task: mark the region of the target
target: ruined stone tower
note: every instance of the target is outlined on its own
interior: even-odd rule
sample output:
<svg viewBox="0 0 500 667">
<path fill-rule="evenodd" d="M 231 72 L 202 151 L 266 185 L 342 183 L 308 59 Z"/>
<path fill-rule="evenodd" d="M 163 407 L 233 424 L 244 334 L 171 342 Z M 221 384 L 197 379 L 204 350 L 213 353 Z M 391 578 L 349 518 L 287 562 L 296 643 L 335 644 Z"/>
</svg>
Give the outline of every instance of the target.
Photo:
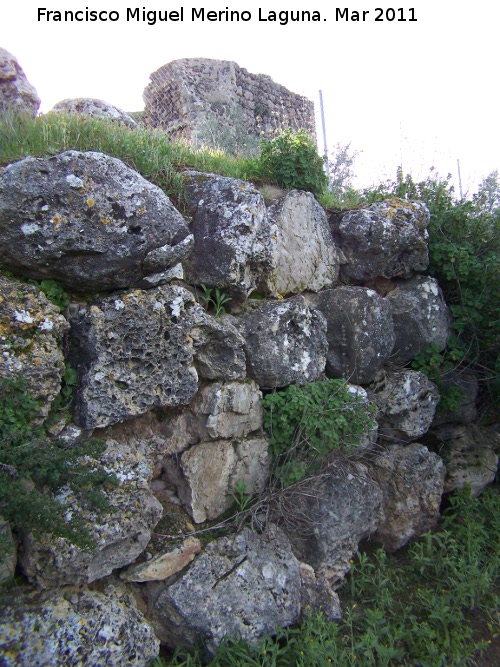
<svg viewBox="0 0 500 667">
<path fill-rule="evenodd" d="M 304 129 L 315 139 L 314 103 L 306 98 L 291 92 L 266 75 L 250 73 L 233 62 L 199 58 L 177 60 L 165 65 L 150 75 L 150 82 L 144 92 L 145 110 L 144 122 L 147 127 L 163 129 L 174 138 L 181 138 L 191 141 L 195 140 L 203 123 L 207 123 L 207 117 L 223 119 L 226 124 L 237 124 L 248 136 L 272 138 L 284 128 Z"/>
</svg>

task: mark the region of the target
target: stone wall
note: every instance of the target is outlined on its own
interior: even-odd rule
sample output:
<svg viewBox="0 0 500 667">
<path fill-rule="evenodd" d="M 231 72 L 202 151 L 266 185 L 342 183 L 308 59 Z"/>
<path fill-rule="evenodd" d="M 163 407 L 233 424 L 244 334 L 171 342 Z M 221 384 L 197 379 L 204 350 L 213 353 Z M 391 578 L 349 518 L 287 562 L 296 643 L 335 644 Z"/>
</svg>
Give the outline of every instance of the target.
<svg viewBox="0 0 500 667">
<path fill-rule="evenodd" d="M 315 137 L 314 104 L 304 97 L 291 92 L 265 75 L 250 73 L 233 62 L 198 58 L 177 60 L 163 66 L 150 76 L 150 83 L 144 92 L 145 110 L 144 122 L 147 127 L 163 129 L 174 137 L 193 140 L 210 112 L 230 123 L 237 121 L 251 135 L 273 138 L 277 131 L 290 127 L 297 129 L 305 128 L 311 136 Z"/>
</svg>

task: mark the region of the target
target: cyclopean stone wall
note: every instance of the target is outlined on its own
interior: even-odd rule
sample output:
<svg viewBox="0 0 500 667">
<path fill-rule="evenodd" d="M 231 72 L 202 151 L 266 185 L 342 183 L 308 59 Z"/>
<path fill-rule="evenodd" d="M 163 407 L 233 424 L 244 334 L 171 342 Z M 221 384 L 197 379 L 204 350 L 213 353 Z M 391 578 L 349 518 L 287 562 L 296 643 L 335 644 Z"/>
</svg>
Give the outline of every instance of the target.
<svg viewBox="0 0 500 667">
<path fill-rule="evenodd" d="M 173 137 L 192 140 L 209 112 L 226 118 L 227 122 L 233 122 L 236 115 L 239 124 L 251 135 L 273 138 L 277 131 L 290 127 L 297 130 L 304 128 L 314 139 L 315 131 L 314 104 L 306 98 L 291 92 L 266 75 L 250 73 L 233 62 L 198 58 L 177 60 L 165 65 L 150 75 L 150 82 L 144 92 L 145 109 L 144 122 L 147 127 L 163 129 Z"/>
</svg>

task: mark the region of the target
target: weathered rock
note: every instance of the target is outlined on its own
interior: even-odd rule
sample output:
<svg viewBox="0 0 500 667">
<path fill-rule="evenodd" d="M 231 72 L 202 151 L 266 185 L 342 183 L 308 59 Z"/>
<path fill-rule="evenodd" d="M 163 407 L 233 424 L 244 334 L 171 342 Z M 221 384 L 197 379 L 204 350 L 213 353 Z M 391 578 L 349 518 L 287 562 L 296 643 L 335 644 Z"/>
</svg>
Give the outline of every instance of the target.
<svg viewBox="0 0 500 667">
<path fill-rule="evenodd" d="M 319 577 L 324 579 L 332 586 L 338 585 L 351 566 L 350 561 L 360 542 L 374 533 L 383 517 L 381 506 L 382 492 L 374 480 L 370 478 L 367 468 L 360 463 L 349 464 L 345 461 L 342 465 L 330 468 L 326 476 L 307 489 L 298 489 L 289 500 L 290 515 L 286 517 L 286 532 L 298 557 L 313 567 Z"/>
<path fill-rule="evenodd" d="M 428 265 L 427 233 L 426 228 L 429 222 L 429 211 L 423 202 L 410 202 L 398 199 L 391 199 L 372 204 L 366 208 L 350 211 L 343 215 L 338 225 L 333 228 L 333 235 L 347 262 L 341 266 L 340 275 L 342 280 L 356 284 L 361 284 L 378 277 L 391 278 L 395 277 L 409 278 L 416 272 L 423 271 Z"/>
<path fill-rule="evenodd" d="M 131 667 L 143 667 L 159 654 L 159 642 L 149 624 L 137 609 L 132 598 L 121 586 L 108 585 L 103 592 L 78 589 L 73 587 L 14 599 L 11 605 L 2 607 L 0 626 L 0 651 L 3 667 L 15 667 L 33 665 L 48 667 L 67 665 L 74 667 L 94 666 L 121 667 L 126 664 Z"/>
<path fill-rule="evenodd" d="M 473 496 L 478 496 L 485 487 L 495 479 L 498 466 L 498 451 L 495 451 L 496 443 L 491 431 L 481 429 L 475 426 L 450 424 L 440 426 L 432 431 L 430 435 L 430 441 L 443 459 L 446 466 L 446 474 L 444 490 L 447 494 L 456 489 L 463 489 L 465 485 L 469 485 Z"/>
<path fill-rule="evenodd" d="M 435 527 L 440 515 L 440 506 L 444 485 L 445 467 L 441 458 L 421 444 L 412 443 L 408 445 L 392 445 L 372 462 L 372 471 L 382 491 L 383 497 L 382 505 L 385 517 L 379 526 L 374 537 L 390 552 L 401 548 L 410 540 Z"/>
<path fill-rule="evenodd" d="M 329 347 L 327 355 L 326 372 L 329 377 L 343 377 L 355 383 L 365 384 L 371 382 L 390 356 L 395 342 L 395 338 L 390 309 L 386 301 L 373 290 L 361 287 L 345 286 L 321 292 L 314 301 L 315 307 L 322 312 L 327 321 L 327 338 Z"/>
<path fill-rule="evenodd" d="M 313 568 L 309 565 L 305 563 L 299 563 L 299 569 L 301 584 L 301 607 L 303 615 L 308 613 L 321 612 L 328 621 L 339 621 L 342 617 L 341 607 L 339 597 L 326 580 L 321 578 L 317 578 Z"/>
<path fill-rule="evenodd" d="M 14 56 L 4 49 L 0 47 L 0 114 L 10 110 L 16 113 L 26 113 L 35 117 L 40 105 L 40 100 L 35 89 L 28 81 L 22 69 Z"/>
<path fill-rule="evenodd" d="M 461 393 L 458 409 L 453 411 L 449 410 L 442 410 L 440 405 L 433 422 L 433 427 L 446 423 L 470 424 L 476 419 L 477 414 L 476 401 L 479 389 L 478 378 L 473 372 L 459 369 L 445 373 L 441 380 L 442 386 L 446 388 L 455 387 L 459 389 Z"/>
<path fill-rule="evenodd" d="M 101 427 L 143 413 L 156 406 L 169 406 L 189 403 L 198 389 L 197 375 L 193 362 L 193 344 L 190 333 L 206 316 L 189 291 L 177 286 L 164 286 L 151 290 L 139 290 L 107 297 L 97 304 L 69 315 L 72 327 L 72 349 L 70 357 L 74 366 L 78 368 L 80 381 L 75 403 L 75 422 L 85 428 Z"/>
<path fill-rule="evenodd" d="M 27 388 L 30 394 L 40 404 L 40 415 L 47 416 L 52 402 L 61 391 L 61 379 L 65 369 L 63 353 L 61 348 L 63 336 L 69 328 L 67 321 L 60 313 L 59 308 L 51 303 L 36 287 L 0 275 L 0 376 L 6 378 L 24 377 L 27 382 Z"/>
<path fill-rule="evenodd" d="M 325 212 L 311 193 L 295 190 L 287 194 L 278 202 L 268 208 L 268 217 L 271 223 L 272 259 L 273 268 L 268 279 L 269 291 L 275 295 L 283 295 L 296 294 L 307 290 L 316 292 L 336 284 L 339 273 L 339 252 L 335 246 Z"/>
<path fill-rule="evenodd" d="M 246 360 L 244 350 L 244 340 L 233 325 L 228 322 L 221 322 L 207 315 L 198 326 L 191 331 L 194 347 L 194 361 L 200 377 L 212 380 L 237 380 L 246 378 Z"/>
<path fill-rule="evenodd" d="M 201 542 L 196 538 L 192 537 L 188 537 L 180 546 L 163 552 L 150 560 L 128 568 L 120 574 L 120 578 L 124 581 L 142 583 L 149 581 L 157 581 L 164 580 L 179 572 L 189 564 L 201 550 Z"/>
<path fill-rule="evenodd" d="M 254 380 L 247 380 L 243 382 L 213 383 L 202 388 L 191 406 L 194 412 L 201 415 L 207 415 L 205 424 L 207 434 L 210 438 L 217 439 L 238 438 L 262 429 L 263 421 L 262 394 Z"/>
<path fill-rule="evenodd" d="M 247 641 L 253 641 L 267 633 L 273 633 L 277 627 L 284 627 L 296 622 L 300 612 L 300 589 L 299 564 L 290 549 L 288 541 L 280 530 L 271 525 L 262 536 L 246 528 L 231 537 L 223 537 L 209 544 L 201 555 L 196 558 L 187 572 L 174 584 L 168 587 L 158 586 L 151 605 L 153 625 L 158 637 L 170 646 L 175 646 L 180 643 L 199 644 L 200 640 L 206 644 L 208 651 L 213 652 L 225 636 L 238 636 Z"/>
<path fill-rule="evenodd" d="M 160 188 L 150 183 L 119 160 L 97 152 L 68 151 L 49 158 L 25 158 L 0 170 L 0 260 L 8 268 L 30 278 L 54 279 L 70 289 L 102 291 L 140 285 L 142 278 L 163 272 L 178 263 L 191 249 L 193 240 L 183 218 Z"/>
<path fill-rule="evenodd" d="M 0 585 L 14 576 L 17 560 L 17 545 L 8 522 L 0 515 Z"/>
<path fill-rule="evenodd" d="M 294 383 L 302 384 L 317 379 L 325 369 L 327 349 L 326 328 L 326 320 L 320 311 L 308 307 L 303 297 L 297 296 L 283 301 L 264 303 L 241 318 L 239 325 L 241 333 L 245 339 L 245 348 L 248 375 L 252 378 L 263 388 L 281 387 Z"/>
<path fill-rule="evenodd" d="M 145 455 L 108 440 L 108 446 L 101 458 L 101 463 L 106 471 L 116 476 L 119 486 L 103 492 L 111 508 L 107 511 L 84 507 L 81 512 L 90 535 L 96 543 L 96 548 L 92 551 L 80 549 L 65 539 L 44 535 L 36 538 L 31 534 L 23 535 L 23 551 L 20 558 L 20 564 L 29 581 L 40 588 L 88 583 L 108 575 L 116 568 L 123 567 L 135 561 L 145 548 L 151 537 L 151 533 L 162 515 L 162 507 L 152 494 L 149 485 L 152 473 L 150 461 Z M 60 493 L 60 497 L 68 507 L 77 509 L 82 506 L 79 497 L 69 487 L 64 487 Z"/>
<path fill-rule="evenodd" d="M 387 439 L 411 441 L 415 440 L 427 432 L 433 420 L 440 397 L 437 388 L 424 373 L 410 370 L 404 370 L 399 372 L 383 373 L 369 386 L 368 393 L 370 399 L 374 401 L 378 408 L 377 420 L 379 424 L 379 434 Z"/>
<path fill-rule="evenodd" d="M 244 482 L 249 494 L 261 491 L 269 473 L 270 456 L 268 452 L 269 442 L 263 438 L 253 438 L 237 443 L 227 440 L 217 440 L 210 442 L 203 442 L 190 448 L 180 456 L 180 471 L 175 460 L 166 463 L 168 477 L 176 485 L 178 494 L 197 524 L 217 518 L 235 503 L 231 494 L 238 480 Z"/>
<path fill-rule="evenodd" d="M 235 300 L 243 300 L 263 281 L 263 275 L 271 269 L 270 226 L 267 218 L 266 207 L 261 194 L 253 185 L 236 179 L 198 172 L 186 172 L 186 187 L 188 202 L 193 214 L 190 230 L 194 236 L 193 252 L 183 261 L 186 278 L 190 283 L 218 288 Z"/>
<path fill-rule="evenodd" d="M 85 116 L 109 120 L 118 123 L 123 124 L 131 128 L 137 128 L 137 122 L 129 115 L 122 110 L 100 99 L 88 98 L 78 98 L 74 99 L 66 99 L 59 102 L 53 107 L 52 112 L 59 113 L 73 113 Z"/>
<path fill-rule="evenodd" d="M 450 335 L 451 315 L 445 301 L 441 290 L 436 280 L 431 277 L 417 276 L 407 281 L 398 283 L 397 288 L 388 294 L 387 299 L 392 314 L 395 336 L 395 343 L 392 357 L 394 361 L 404 364 L 413 359 L 432 344 L 443 350 Z"/>
</svg>

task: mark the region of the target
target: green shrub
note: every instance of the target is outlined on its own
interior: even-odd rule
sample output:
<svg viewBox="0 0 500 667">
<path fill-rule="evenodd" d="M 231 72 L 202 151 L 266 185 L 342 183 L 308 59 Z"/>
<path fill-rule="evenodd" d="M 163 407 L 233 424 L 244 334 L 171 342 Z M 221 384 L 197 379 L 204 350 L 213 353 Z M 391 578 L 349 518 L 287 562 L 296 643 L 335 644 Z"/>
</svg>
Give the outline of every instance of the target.
<svg viewBox="0 0 500 667">
<path fill-rule="evenodd" d="M 83 505 L 107 509 L 108 505 L 101 491 L 110 485 L 116 485 L 118 481 L 98 464 L 97 459 L 105 448 L 104 442 L 90 440 L 70 449 L 66 448 L 64 442 L 49 438 L 39 423 L 39 406 L 29 394 L 26 380 L 20 376 L 15 378 L 0 378 L 0 470 L 0 515 L 11 524 L 12 528 L 38 535 L 47 534 L 68 539 L 74 544 L 83 548 L 91 548 L 93 544 L 81 516 L 71 507 L 72 517 L 68 520 L 65 516 L 69 508 L 54 498 L 63 487 L 68 486 L 79 495 Z"/>
<path fill-rule="evenodd" d="M 355 449 L 361 435 L 376 426 L 373 418 L 374 408 L 358 394 L 349 391 L 345 380 L 331 379 L 332 380 L 311 382 L 302 386 L 292 385 L 285 389 L 268 394 L 263 400 L 264 410 L 264 426 L 270 435 L 270 449 L 274 463 L 274 475 L 281 485 L 285 488 L 309 475 L 313 475 L 327 464 L 329 454 L 336 451 L 348 453 Z"/>
<path fill-rule="evenodd" d="M 305 130 L 295 131 L 289 127 L 282 134 L 271 140 L 263 139 L 261 143 L 261 151 L 259 161 L 259 167 L 260 175 L 265 179 L 285 189 L 297 189 L 309 191 L 317 196 L 324 192 L 328 184 L 328 179 L 324 170 L 324 160 L 318 155 L 315 143 Z"/>
</svg>

